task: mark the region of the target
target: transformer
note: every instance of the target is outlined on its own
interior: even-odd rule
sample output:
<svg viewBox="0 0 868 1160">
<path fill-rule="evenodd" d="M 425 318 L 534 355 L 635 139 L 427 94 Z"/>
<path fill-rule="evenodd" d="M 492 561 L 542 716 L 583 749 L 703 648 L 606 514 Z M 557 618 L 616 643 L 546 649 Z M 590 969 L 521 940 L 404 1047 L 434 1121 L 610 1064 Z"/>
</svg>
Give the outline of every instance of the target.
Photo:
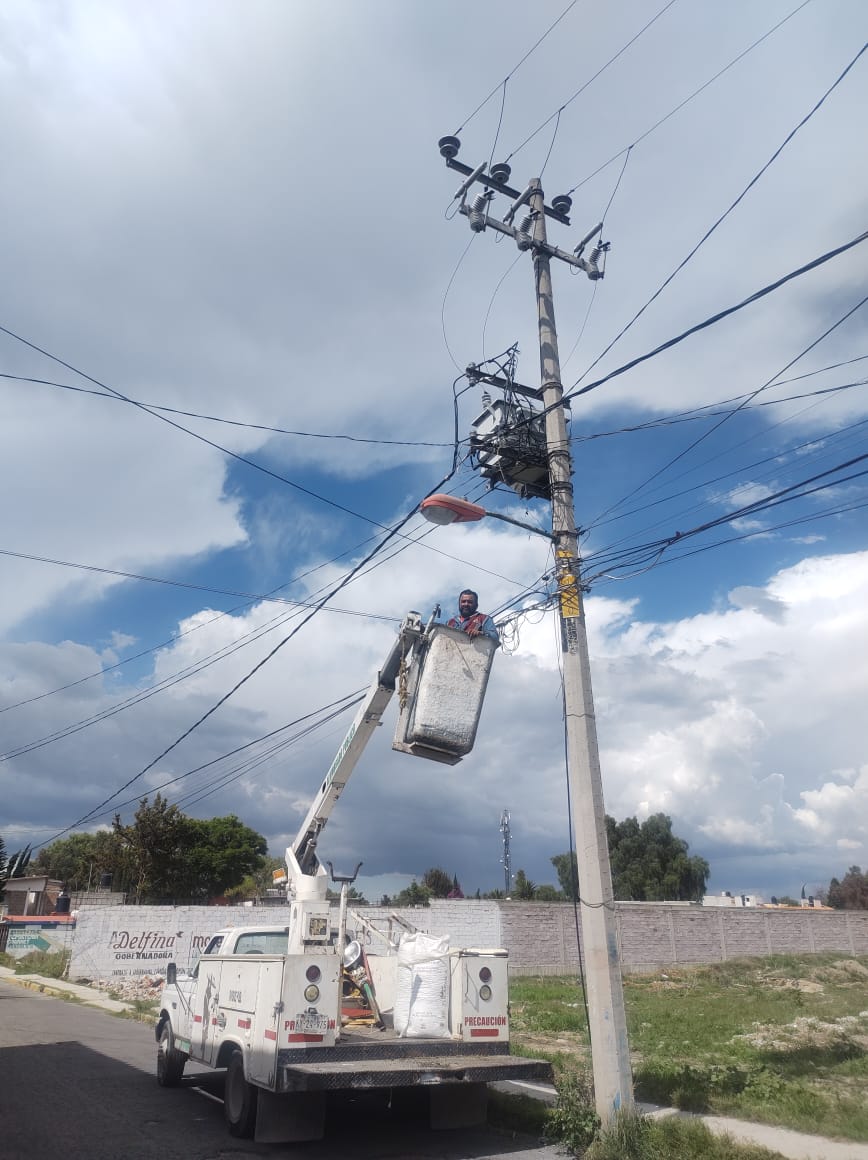
<svg viewBox="0 0 868 1160">
<path fill-rule="evenodd" d="M 521 498 L 551 499 L 544 414 L 518 402 L 498 399 L 491 401 L 484 400 L 484 409 L 471 425 L 470 446 L 471 460 L 482 476 L 491 481 L 490 487 L 502 482 L 517 492 Z"/>
</svg>

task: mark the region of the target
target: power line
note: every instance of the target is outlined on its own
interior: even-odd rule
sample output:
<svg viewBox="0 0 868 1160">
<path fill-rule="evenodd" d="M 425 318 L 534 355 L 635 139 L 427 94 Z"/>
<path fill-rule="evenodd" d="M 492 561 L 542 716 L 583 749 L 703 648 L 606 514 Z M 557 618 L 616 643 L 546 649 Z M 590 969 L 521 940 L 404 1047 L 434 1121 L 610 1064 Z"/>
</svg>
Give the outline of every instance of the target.
<svg viewBox="0 0 868 1160">
<path fill-rule="evenodd" d="M 612 56 L 553 113 L 544 121 L 507 156 L 508 162 L 554 119 L 559 119 L 564 110 L 571 104 L 625 52 L 661 17 L 672 7 L 676 0 L 670 0 L 631 38 Z"/>
<path fill-rule="evenodd" d="M 476 107 L 455 131 L 454 135 L 457 136 L 483 108 L 499 89 L 503 88 L 505 96 L 506 85 L 511 78 L 543 42 L 554 29 L 560 23 L 576 4 L 578 0 L 572 0 L 556 19 L 545 31 L 509 72 Z"/>
<path fill-rule="evenodd" d="M 692 92 L 627 146 L 621 149 L 575 185 L 567 193 L 571 195 L 622 156 L 644 140 L 706 89 L 810 3 L 812 0 L 805 0 L 741 52 L 697 89 Z"/>
<path fill-rule="evenodd" d="M 779 157 L 786 147 L 803 127 L 810 121 L 831 94 L 844 79 L 868 48 L 867 42 L 809 111 L 790 132 L 783 141 L 730 205 L 718 218 L 651 296 L 584 372 L 578 383 L 596 366 L 670 284 L 723 222 L 735 209 Z"/>
<path fill-rule="evenodd" d="M 688 454 L 743 409 L 750 402 L 765 390 L 772 386 L 776 380 L 824 340 L 868 302 L 867 294 L 769 379 L 745 398 L 746 399 L 721 417 L 709 430 L 704 432 L 691 443 L 624 496 L 606 509 L 597 519 L 601 519 L 634 495 Z"/>
<path fill-rule="evenodd" d="M 714 314 L 647 352 L 631 360 L 598 379 L 576 390 L 578 379 L 565 394 L 564 400 L 584 395 L 656 356 L 678 345 L 689 337 L 710 327 L 764 298 L 788 283 L 814 270 L 854 248 L 868 239 L 868 231 L 865 231 L 849 241 L 784 275 L 736 304 Z"/>
<path fill-rule="evenodd" d="M 266 433 L 313 439 L 347 441 L 361 444 L 406 447 L 446 448 L 452 445 L 444 442 L 377 439 L 338 433 L 311 432 L 284 428 L 272 425 L 252 423 L 199 412 L 180 409 L 148 402 L 136 403 L 149 411 L 156 411 L 223 424 L 240 428 L 261 431 Z M 94 390 L 52 380 L 1 372 L 0 377 L 9 380 L 49 386 L 116 402 L 135 402 L 130 399 L 102 390 Z"/>
</svg>

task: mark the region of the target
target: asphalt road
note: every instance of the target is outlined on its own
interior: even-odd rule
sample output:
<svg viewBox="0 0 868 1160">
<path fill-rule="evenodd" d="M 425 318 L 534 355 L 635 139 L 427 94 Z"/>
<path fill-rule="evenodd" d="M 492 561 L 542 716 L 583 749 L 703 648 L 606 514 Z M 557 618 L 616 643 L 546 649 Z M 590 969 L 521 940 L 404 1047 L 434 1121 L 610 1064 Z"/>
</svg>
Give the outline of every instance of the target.
<svg viewBox="0 0 868 1160">
<path fill-rule="evenodd" d="M 324 1141 L 299 1145 L 259 1145 L 230 1138 L 223 1123 L 222 1075 L 191 1066 L 180 1089 L 159 1089 L 155 1077 L 155 1043 L 152 1028 L 0 981 L 0 1156 L 5 1160 L 224 1160 L 243 1156 L 294 1157 L 300 1160 L 377 1160 L 556 1160 L 563 1152 L 486 1129 L 435 1132 L 410 1124 L 393 1122 L 386 1112 L 350 1103 L 333 1110 Z"/>
</svg>

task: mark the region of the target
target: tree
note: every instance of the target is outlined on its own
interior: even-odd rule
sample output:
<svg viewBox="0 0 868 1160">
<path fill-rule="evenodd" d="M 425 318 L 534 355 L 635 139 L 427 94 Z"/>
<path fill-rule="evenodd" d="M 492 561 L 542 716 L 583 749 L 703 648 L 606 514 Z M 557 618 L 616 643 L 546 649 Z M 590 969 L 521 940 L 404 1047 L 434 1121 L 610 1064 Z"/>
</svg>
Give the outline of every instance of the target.
<svg viewBox="0 0 868 1160">
<path fill-rule="evenodd" d="M 124 825 L 117 815 L 113 824 L 114 859 L 123 880 L 138 903 L 177 899 L 206 899 L 220 895 L 263 867 L 267 844 L 262 836 L 241 823 L 234 815 L 203 820 L 189 818 L 158 793 L 150 805 L 146 796 L 142 799 L 131 825 Z"/>
<path fill-rule="evenodd" d="M 32 846 L 29 845 L 7 857 L 4 840 L 0 837 L 0 900 L 4 895 L 6 883 L 11 879 L 23 877 L 31 859 Z"/>
<path fill-rule="evenodd" d="M 563 894 L 552 885 L 548 884 L 541 884 L 536 888 L 535 897 L 535 901 L 548 902 L 557 902 L 565 900 Z"/>
<path fill-rule="evenodd" d="M 533 900 L 536 893 L 536 886 L 532 881 L 528 879 L 524 870 L 520 869 L 516 872 L 512 892 L 512 897 L 521 900 Z"/>
<path fill-rule="evenodd" d="M 267 849 L 266 838 L 244 825 L 234 814 L 205 820 L 186 819 L 190 829 L 192 845 L 186 863 L 190 888 L 185 896 L 206 898 L 223 895 L 226 890 L 241 881 L 245 876 L 252 875 L 262 868 Z M 182 890 L 176 889 L 176 893 L 183 894 Z"/>
<path fill-rule="evenodd" d="M 445 870 L 436 866 L 425 871 L 422 877 L 422 884 L 434 898 L 446 898 L 452 889 L 453 885 L 452 879 Z"/>
<path fill-rule="evenodd" d="M 273 875 L 276 870 L 285 870 L 285 863 L 283 858 L 267 857 L 262 860 L 261 867 L 254 872 L 245 876 L 237 885 L 227 888 L 224 892 L 225 897 L 234 900 L 255 900 L 264 897 L 267 891 L 274 888 L 274 882 Z"/>
<path fill-rule="evenodd" d="M 35 870 L 66 883 L 70 891 L 84 891 L 98 882 L 102 873 L 114 873 L 120 869 L 114 862 L 116 844 L 110 831 L 99 831 L 95 833 L 73 833 L 67 838 L 58 840 L 40 850 L 33 864 Z"/>
<path fill-rule="evenodd" d="M 832 878 L 827 893 L 827 904 L 835 909 L 856 910 L 863 910 L 868 909 L 868 872 L 863 873 L 860 867 L 855 865 L 850 867 L 842 880 Z"/>
<path fill-rule="evenodd" d="M 353 885 L 348 885 L 347 898 L 349 904 L 368 905 L 368 901 L 362 893 Z M 331 901 L 340 901 L 341 893 L 340 887 L 336 889 L 328 887 L 326 894 L 327 899 Z"/>
<path fill-rule="evenodd" d="M 707 861 L 699 856 L 690 856 L 688 843 L 673 834 L 671 818 L 661 813 L 650 817 L 640 824 L 634 816 L 620 823 L 607 815 L 606 824 L 615 899 L 621 900 L 644 901 L 699 901 L 704 894 L 710 869 Z M 561 854 L 552 858 L 565 897 L 575 901 L 577 874 L 575 855 Z"/>
<path fill-rule="evenodd" d="M 420 886 L 415 880 L 408 887 L 401 891 L 394 897 L 393 902 L 394 906 L 428 906 L 430 901 L 431 893 L 429 889 L 424 885 Z"/>
</svg>

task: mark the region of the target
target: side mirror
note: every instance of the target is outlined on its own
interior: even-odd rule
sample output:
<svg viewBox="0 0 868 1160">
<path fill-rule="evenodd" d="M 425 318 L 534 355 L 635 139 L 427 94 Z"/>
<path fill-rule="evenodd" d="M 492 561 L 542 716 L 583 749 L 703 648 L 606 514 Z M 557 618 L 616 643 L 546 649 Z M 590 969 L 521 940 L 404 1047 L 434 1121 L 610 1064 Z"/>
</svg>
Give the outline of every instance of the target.
<svg viewBox="0 0 868 1160">
<path fill-rule="evenodd" d="M 174 962 L 170 962 L 167 966 L 166 971 L 166 981 L 167 985 L 175 985 L 177 981 L 177 967 Z"/>
</svg>

